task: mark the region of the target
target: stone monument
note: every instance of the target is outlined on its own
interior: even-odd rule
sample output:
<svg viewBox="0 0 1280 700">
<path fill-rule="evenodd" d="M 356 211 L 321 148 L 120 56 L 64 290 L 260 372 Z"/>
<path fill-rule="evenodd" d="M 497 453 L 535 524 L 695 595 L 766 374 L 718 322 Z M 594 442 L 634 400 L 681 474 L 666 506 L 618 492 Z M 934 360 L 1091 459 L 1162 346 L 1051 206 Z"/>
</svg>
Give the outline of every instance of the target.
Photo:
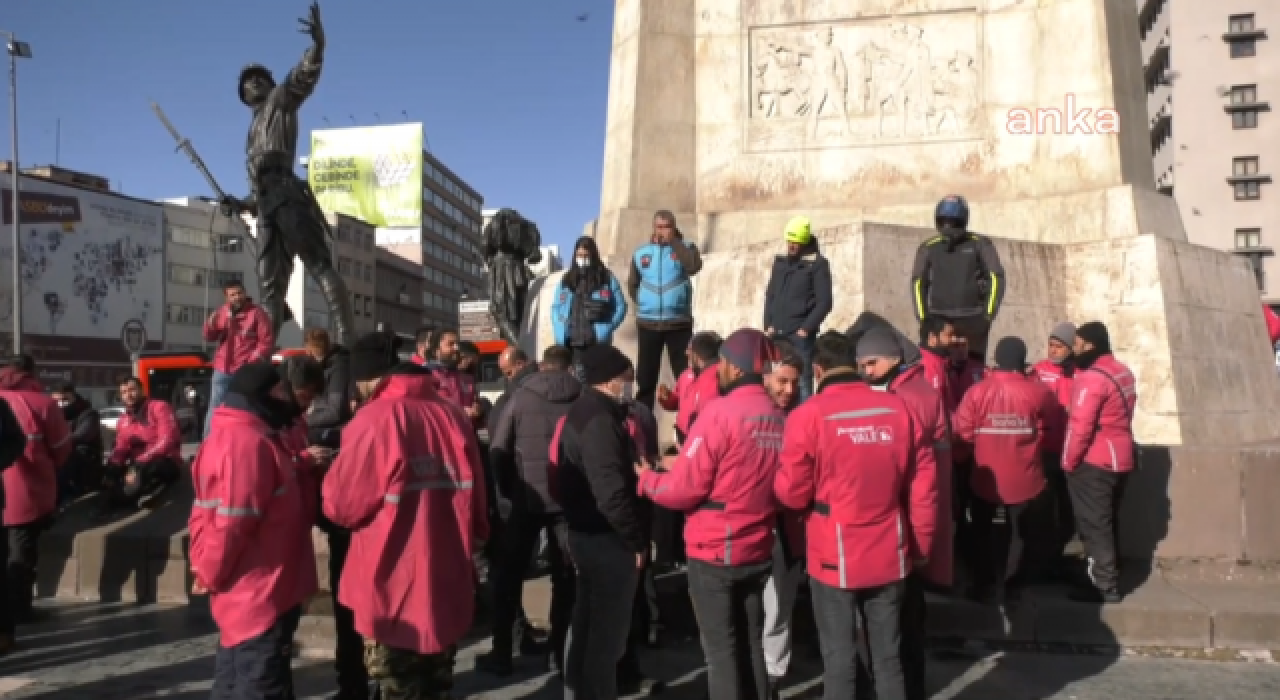
<svg viewBox="0 0 1280 700">
<path fill-rule="evenodd" d="M 1009 290 L 991 338 L 1017 334 L 1042 351 L 1049 328 L 1060 320 L 1103 320 L 1111 329 L 1117 354 L 1136 371 L 1141 396 L 1134 422 L 1144 455 L 1125 504 L 1123 547 L 1128 556 L 1280 561 L 1280 513 L 1251 493 L 1280 490 L 1280 470 L 1270 452 L 1240 447 L 1280 438 L 1280 392 L 1253 276 L 1237 257 L 1188 243 L 1175 203 L 1155 190 L 1135 4 L 1122 0 L 620 0 L 616 3 L 600 217 L 586 226 L 619 277 L 626 277 L 629 253 L 648 237 L 654 210 L 675 210 L 685 234 L 705 252 L 694 295 L 697 327 L 725 332 L 761 321 L 764 284 L 788 217 L 810 216 L 834 271 L 836 307 L 827 326 L 843 330 L 864 308 L 880 312 L 908 331 L 914 330 L 908 292 L 912 252 L 932 230 L 933 204 L 949 192 L 966 195 L 973 209 L 972 229 L 994 236 L 1008 272 Z M 547 345 L 549 294 L 535 297 L 524 333 L 528 344 Z M 634 323 L 628 319 L 615 343 L 634 349 Z"/>
</svg>

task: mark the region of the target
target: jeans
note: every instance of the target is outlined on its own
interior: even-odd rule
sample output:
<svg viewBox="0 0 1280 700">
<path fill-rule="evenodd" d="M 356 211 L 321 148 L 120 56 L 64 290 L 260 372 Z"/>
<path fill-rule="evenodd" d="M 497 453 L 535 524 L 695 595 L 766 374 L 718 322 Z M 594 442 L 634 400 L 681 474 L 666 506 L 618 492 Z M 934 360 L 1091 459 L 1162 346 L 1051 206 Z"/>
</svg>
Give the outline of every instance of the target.
<svg viewBox="0 0 1280 700">
<path fill-rule="evenodd" d="M 365 663 L 365 649 L 364 640 L 354 627 L 354 612 L 339 601 L 340 581 L 350 548 L 351 531 L 331 524 L 326 529 L 329 551 L 329 582 L 334 614 L 335 638 L 335 657 L 334 666 L 337 678 L 338 697 L 344 700 L 364 699 L 368 694 L 369 677 Z"/>
<path fill-rule="evenodd" d="M 801 336 L 794 332 L 784 337 L 792 345 L 802 362 L 803 370 L 797 388 L 797 396 L 796 401 L 797 405 L 813 394 L 813 380 L 812 357 L 815 339 L 812 335 Z"/>
<path fill-rule="evenodd" d="M 635 400 L 652 410 L 661 370 L 661 360 L 665 348 L 673 377 L 678 378 L 687 368 L 687 350 L 693 334 L 691 325 L 686 327 L 660 330 L 647 328 L 638 322 L 637 327 L 638 342 L 636 366 L 636 391 Z"/>
<path fill-rule="evenodd" d="M 1 604 L 7 604 L 11 615 L 20 620 L 30 614 L 32 606 L 37 573 L 40 535 L 52 524 L 52 516 L 46 516 L 30 523 L 19 525 L 11 525 L 7 527 L 8 550 L 6 563 L 8 583 L 7 600 Z"/>
<path fill-rule="evenodd" d="M 1052 496 L 1046 489 L 1026 503 L 1007 505 L 992 504 L 976 497 L 970 503 L 973 551 L 971 557 L 973 568 L 973 580 L 976 591 L 983 594 L 995 592 L 1006 586 L 1013 593 L 1039 578 L 1045 571 L 1052 524 L 1051 512 Z M 1004 514 L 1003 522 L 996 522 L 996 516 L 1002 509 Z"/>
<path fill-rule="evenodd" d="M 766 700 L 769 696 L 769 679 L 762 646 L 764 614 L 763 598 L 765 585 L 772 571 L 772 561 L 746 565 L 720 566 L 691 558 L 688 567 L 689 589 L 698 623 L 702 646 L 708 667 L 709 700 Z"/>
<path fill-rule="evenodd" d="M 1068 483 L 1076 520 L 1076 525 L 1089 561 L 1088 573 L 1095 587 L 1104 592 L 1117 591 L 1119 583 L 1119 567 L 1117 547 L 1117 518 L 1127 480 L 1128 474 L 1103 469 L 1083 462 L 1079 467 L 1068 476 Z"/>
<path fill-rule="evenodd" d="M 763 592 L 763 603 L 764 617 L 762 641 L 765 663 L 770 677 L 781 678 L 786 676 L 791 658 L 792 646 L 791 621 L 794 606 L 800 585 L 806 575 L 804 559 L 788 561 L 780 543 L 775 545 L 771 571 Z"/>
<path fill-rule="evenodd" d="M 576 571 L 577 591 L 570 629 L 566 643 L 564 675 L 565 700 L 617 700 L 617 665 L 626 647 L 639 573 L 636 566 L 636 554 L 615 533 L 589 534 L 569 531 L 569 545 Z"/>
<path fill-rule="evenodd" d="M 215 667 L 211 700 L 295 700 L 291 664 L 293 639 L 301 617 L 301 609 L 296 607 L 280 616 L 272 627 L 259 636 L 242 642 L 233 647 L 218 646 L 215 658 Z"/>
<path fill-rule="evenodd" d="M 224 401 L 228 388 L 231 382 L 232 375 L 215 370 L 214 369 L 211 380 L 210 399 L 206 413 L 203 437 L 208 438 L 214 412 Z"/>
<path fill-rule="evenodd" d="M 574 572 L 568 560 L 568 531 L 562 515 L 533 515 L 518 507 L 502 528 L 502 542 L 493 575 L 493 652 L 509 659 L 514 650 L 514 628 L 521 617 L 523 584 L 542 532 L 552 533 L 548 543 L 548 562 L 551 570 L 552 590 L 550 615 L 551 629 L 550 639 L 551 653 L 557 662 L 561 662 L 574 604 Z"/>
<path fill-rule="evenodd" d="M 814 613 L 823 659 L 824 700 L 847 700 L 858 697 L 856 686 L 857 642 L 859 628 L 866 628 L 876 700 L 906 700 L 905 679 L 900 655 L 902 611 L 906 582 L 899 581 L 875 588 L 846 590 L 826 585 L 815 579 L 810 579 Z"/>
</svg>

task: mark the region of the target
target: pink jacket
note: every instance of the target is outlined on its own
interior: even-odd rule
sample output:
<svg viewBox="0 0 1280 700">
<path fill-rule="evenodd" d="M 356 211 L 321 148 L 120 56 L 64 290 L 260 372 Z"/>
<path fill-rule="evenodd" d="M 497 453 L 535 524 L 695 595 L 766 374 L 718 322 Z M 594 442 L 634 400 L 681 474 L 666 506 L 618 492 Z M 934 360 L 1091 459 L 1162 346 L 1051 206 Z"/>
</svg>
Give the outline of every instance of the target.
<svg viewBox="0 0 1280 700">
<path fill-rule="evenodd" d="M 116 442 L 109 459 L 112 464 L 123 465 L 128 462 L 141 463 L 165 456 L 181 463 L 181 433 L 172 407 L 163 401 L 144 399 L 121 416 L 117 424 Z"/>
<path fill-rule="evenodd" d="M 935 353 L 931 349 L 921 346 L 920 351 L 921 356 L 920 365 L 925 381 L 937 392 L 942 396 L 948 413 L 952 413 L 958 404 L 955 399 L 951 389 L 951 382 L 948 359 Z"/>
<path fill-rule="evenodd" d="M 191 565 L 197 581 L 211 592 L 211 611 L 220 630 L 220 645 L 228 648 L 263 634 L 284 613 L 306 601 L 317 589 L 317 576 L 305 495 L 298 482 L 293 459 L 277 437 L 259 417 L 245 411 L 224 406 L 215 409 L 210 433 L 193 462 L 192 473 L 196 496 L 189 519 Z"/>
<path fill-rule="evenodd" d="M 952 438 L 950 420 L 942 390 L 936 389 L 929 379 L 924 364 L 916 364 L 900 373 L 890 384 L 890 391 L 903 400 L 912 416 L 930 431 L 928 435 L 935 462 L 936 471 L 935 486 L 939 494 L 932 549 L 922 555 L 929 560 L 922 574 L 928 581 L 940 586 L 952 586 L 954 581 L 954 526 L 951 500 L 952 486 Z M 927 483 L 923 479 L 914 485 L 918 488 L 927 488 Z M 912 502 L 922 498 L 913 495 Z M 921 553 L 912 553 L 913 557 L 920 557 Z"/>
<path fill-rule="evenodd" d="M 948 362 L 949 383 L 952 394 L 953 405 L 958 407 L 964 396 L 969 389 L 984 379 L 987 374 L 987 369 L 982 363 L 970 357 L 966 359 L 965 365 L 958 367 Z"/>
<path fill-rule="evenodd" d="M 213 370 L 226 374 L 232 374 L 243 366 L 254 362 L 270 360 L 273 348 L 272 324 L 266 312 L 260 307 L 246 299 L 239 312 L 233 313 L 229 304 L 222 307 L 205 322 L 203 333 L 205 341 L 218 343 L 213 360 Z"/>
<path fill-rule="evenodd" d="M 1045 452 L 1056 455 L 1061 453 L 1066 431 L 1069 405 L 1071 400 L 1075 369 L 1071 364 L 1057 365 L 1046 359 L 1035 365 L 1033 369 L 1034 375 L 1048 390 L 1052 402 L 1046 406 L 1044 438 L 1042 448 Z"/>
<path fill-rule="evenodd" d="M 464 410 L 474 405 L 477 400 L 477 395 L 474 377 L 467 373 L 435 363 L 428 363 L 425 367 L 429 370 L 437 383 L 436 392 L 439 398 L 449 402 Z M 474 429 L 478 429 L 480 424 L 469 419 Z"/>
<path fill-rule="evenodd" d="M 768 561 L 772 555 L 777 508 L 773 495 L 773 479 L 777 470 L 785 417 L 761 384 L 747 384 L 706 404 L 686 439 L 685 447 L 667 472 L 648 470 L 642 473 L 638 487 L 640 494 L 667 508 L 688 513 L 684 529 L 687 557 L 721 566 L 742 565 Z"/>
<path fill-rule="evenodd" d="M 476 436 L 462 411 L 436 394 L 432 377 L 419 370 L 400 370 L 384 379 L 373 395 L 343 430 L 343 449 L 323 480 L 324 514 L 335 523 L 353 530 L 349 554 L 340 585 L 340 601 L 354 611 L 356 629 L 365 637 L 393 647 L 424 654 L 438 653 L 457 643 L 472 627 L 475 583 L 471 554 L 490 535 L 482 468 Z"/>
<path fill-rule="evenodd" d="M 3 522 L 5 526 L 24 525 L 33 522 L 53 512 L 56 505 L 57 471 L 71 454 L 70 431 L 60 409 L 37 381 L 25 373 L 9 368 L 0 369 L 0 396 L 8 401 L 26 437 L 25 451 L 3 474 L 4 498 Z"/>
<path fill-rule="evenodd" d="M 1266 322 L 1267 330 L 1271 345 L 1273 349 L 1277 342 L 1280 342 L 1280 317 L 1268 306 L 1264 304 L 1263 307 L 1264 318 Z"/>
<path fill-rule="evenodd" d="M 1110 355 L 1102 355 L 1089 369 L 1078 371 L 1075 377 L 1067 431 L 1062 456 L 1063 470 L 1074 471 L 1082 462 L 1104 469 L 1127 473 L 1134 468 L 1135 446 L 1132 431 L 1132 417 L 1138 398 L 1135 377 L 1127 367 Z"/>
<path fill-rule="evenodd" d="M 718 373 L 718 362 L 707 366 L 693 377 L 680 397 L 680 404 L 677 416 L 676 426 L 684 436 L 688 436 L 696 419 L 704 407 L 710 402 L 719 396 Z"/>
<path fill-rule="evenodd" d="M 319 485 L 315 470 L 316 466 L 315 461 L 306 450 L 309 446 L 307 425 L 304 419 L 300 418 L 279 434 L 280 441 L 291 457 L 296 470 L 299 487 L 303 494 L 308 522 L 315 524 L 319 510 Z"/>
<path fill-rule="evenodd" d="M 680 407 L 680 401 L 685 391 L 692 382 L 696 375 L 691 367 L 684 370 L 677 379 L 675 386 L 671 391 L 667 400 L 658 402 L 666 411 L 678 411 Z"/>
<path fill-rule="evenodd" d="M 1045 423 L 1043 413 L 1048 398 L 1044 389 L 1036 380 L 1017 372 L 995 371 L 966 394 L 956 415 L 955 432 L 957 439 L 973 445 L 975 466 L 970 476 L 970 486 L 976 496 L 987 503 L 1013 505 L 1027 502 L 1036 497 L 1046 484 L 1040 453 Z"/>
<path fill-rule="evenodd" d="M 808 574 L 825 585 L 846 589 L 872 588 L 904 579 L 912 568 L 911 552 L 932 552 L 938 499 L 931 435 L 911 414 L 903 399 L 891 393 L 876 390 L 850 376 L 828 378 L 817 393 L 793 410 L 787 419 L 780 467 L 774 481 L 774 493 L 782 506 L 793 510 L 811 510 L 806 520 Z"/>
</svg>

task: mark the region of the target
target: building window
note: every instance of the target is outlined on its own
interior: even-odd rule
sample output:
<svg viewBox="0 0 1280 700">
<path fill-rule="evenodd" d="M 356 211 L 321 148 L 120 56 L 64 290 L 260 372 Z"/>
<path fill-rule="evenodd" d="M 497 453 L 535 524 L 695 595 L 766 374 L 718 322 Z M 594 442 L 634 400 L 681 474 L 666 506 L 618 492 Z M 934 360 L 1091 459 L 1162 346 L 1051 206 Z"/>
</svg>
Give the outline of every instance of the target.
<svg viewBox="0 0 1280 700">
<path fill-rule="evenodd" d="M 373 266 L 365 263 L 363 277 L 364 281 L 369 282 L 373 282 Z"/>
<path fill-rule="evenodd" d="M 371 317 L 373 316 L 373 308 L 372 299 L 366 296 L 364 300 L 364 312 L 366 316 Z"/>
<path fill-rule="evenodd" d="M 204 248 L 206 249 L 210 247 L 210 235 L 209 231 L 185 226 L 168 224 L 168 237 L 171 242 L 194 247 Z"/>
<path fill-rule="evenodd" d="M 1232 112 L 1232 123 L 1233 129 L 1257 129 L 1258 121 L 1259 110 L 1240 110 Z"/>
<path fill-rule="evenodd" d="M 194 325 L 198 326 L 203 324 L 205 319 L 204 310 L 202 307 L 178 304 L 168 304 L 166 311 L 166 321 L 170 323 L 184 325 Z"/>
<path fill-rule="evenodd" d="M 1228 29 L 1223 38 L 1229 45 L 1230 57 L 1235 58 L 1244 58 L 1256 56 L 1256 43 L 1259 38 L 1265 38 L 1265 33 L 1260 31 L 1255 27 L 1255 14 L 1230 15 L 1228 22 Z"/>
<path fill-rule="evenodd" d="M 217 251 L 223 253 L 240 253 L 244 251 L 244 243 L 243 236 L 237 235 L 219 235 Z"/>
<path fill-rule="evenodd" d="M 231 284 L 243 284 L 243 273 L 239 271 L 225 271 L 214 271 L 211 276 L 212 283 L 219 289 L 224 289 Z"/>
<path fill-rule="evenodd" d="M 350 262 L 346 257 L 339 256 L 338 261 L 338 271 L 340 275 L 347 276 L 350 274 Z"/>
<path fill-rule="evenodd" d="M 171 263 L 168 267 L 169 279 L 170 283 L 182 284 L 196 286 L 205 286 L 206 269 Z"/>
<path fill-rule="evenodd" d="M 1260 175 L 1259 158 L 1255 156 L 1234 158 L 1232 176 L 1229 180 L 1233 187 L 1235 199 L 1239 201 L 1256 200 L 1260 198 L 1260 185 L 1271 180 L 1268 176 Z"/>
<path fill-rule="evenodd" d="M 1235 247 L 1238 249 L 1256 249 L 1261 247 L 1260 234 L 1260 229 L 1256 228 L 1250 228 L 1246 229 L 1236 229 L 1235 234 Z"/>
<path fill-rule="evenodd" d="M 1240 157 L 1233 159 L 1233 176 L 1238 177 L 1245 177 L 1256 176 L 1259 171 L 1259 157 Z"/>
<path fill-rule="evenodd" d="M 1260 199 L 1260 190 L 1259 183 L 1255 181 L 1241 182 L 1234 184 L 1234 192 L 1236 201 L 1243 201 L 1256 200 Z"/>
</svg>

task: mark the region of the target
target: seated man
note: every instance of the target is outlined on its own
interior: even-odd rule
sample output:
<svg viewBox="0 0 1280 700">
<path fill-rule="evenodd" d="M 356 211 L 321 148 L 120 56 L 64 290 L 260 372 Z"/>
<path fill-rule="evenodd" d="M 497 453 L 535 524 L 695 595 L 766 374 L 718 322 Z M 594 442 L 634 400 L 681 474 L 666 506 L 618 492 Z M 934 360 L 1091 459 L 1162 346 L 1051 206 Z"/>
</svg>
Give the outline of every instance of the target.
<svg viewBox="0 0 1280 700">
<path fill-rule="evenodd" d="M 126 505 L 138 508 L 147 508 L 155 505 L 168 487 L 177 480 L 182 462 L 180 433 L 174 411 L 167 403 L 145 397 L 140 379 L 130 377 L 120 385 L 120 397 L 126 411 L 119 420 L 115 445 L 108 460 L 106 477 L 107 502 L 98 515 L 105 515 L 113 508 Z"/>
<path fill-rule="evenodd" d="M 72 452 L 59 472 L 58 499 L 59 506 L 83 494 L 95 492 L 101 486 L 104 451 L 104 443 L 99 413 L 78 393 L 73 383 L 65 382 L 52 392 L 51 396 L 60 408 L 71 431 Z"/>
</svg>

